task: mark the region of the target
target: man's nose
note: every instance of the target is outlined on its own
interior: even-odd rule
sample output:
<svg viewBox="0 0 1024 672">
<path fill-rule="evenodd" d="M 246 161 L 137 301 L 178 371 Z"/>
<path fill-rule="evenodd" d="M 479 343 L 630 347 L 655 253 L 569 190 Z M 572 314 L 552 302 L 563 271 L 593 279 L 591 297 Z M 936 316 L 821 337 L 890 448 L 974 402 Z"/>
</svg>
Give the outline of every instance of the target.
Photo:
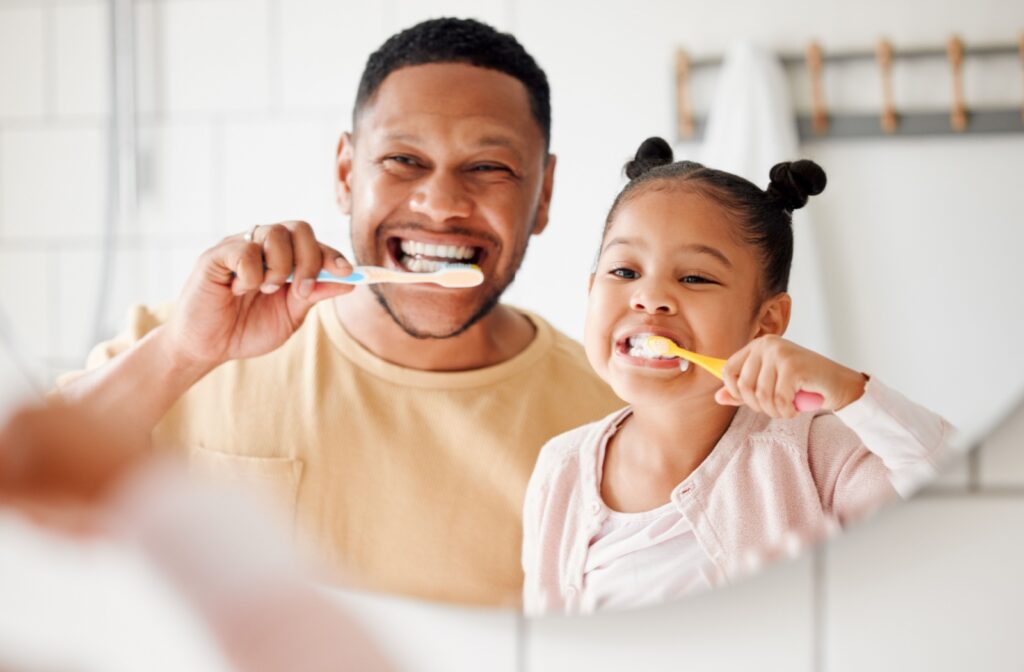
<svg viewBox="0 0 1024 672">
<path fill-rule="evenodd" d="M 675 315 L 678 311 L 677 303 L 670 293 L 658 283 L 649 282 L 641 286 L 638 286 L 631 297 L 631 308 L 636 311 L 651 314 Z"/>
<path fill-rule="evenodd" d="M 464 186 L 458 177 L 447 172 L 438 170 L 419 183 L 411 196 L 410 203 L 411 210 L 424 215 L 436 222 L 443 222 L 453 218 L 467 218 L 472 212 L 473 204 L 465 190 Z"/>
</svg>

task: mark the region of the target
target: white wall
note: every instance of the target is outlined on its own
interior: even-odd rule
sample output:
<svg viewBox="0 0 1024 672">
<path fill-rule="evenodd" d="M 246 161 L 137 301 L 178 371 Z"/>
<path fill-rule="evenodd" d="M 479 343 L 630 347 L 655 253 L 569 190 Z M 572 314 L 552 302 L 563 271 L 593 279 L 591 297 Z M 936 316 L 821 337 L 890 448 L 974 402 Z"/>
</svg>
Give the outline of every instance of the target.
<svg viewBox="0 0 1024 672">
<path fill-rule="evenodd" d="M 560 156 L 551 227 L 532 246 L 509 300 L 539 311 L 572 335 L 580 334 L 585 282 L 605 212 L 621 181 L 618 170 L 644 136 L 673 134 L 672 51 L 681 44 L 696 55 L 718 53 L 740 36 L 786 51 L 798 51 L 812 37 L 829 47 L 867 47 L 883 34 L 899 45 L 939 45 L 954 30 L 970 42 L 1013 42 L 1024 25 L 1024 4 L 1004 2 L 833 2 L 785 0 L 776 3 L 479 1 L 346 3 L 326 0 L 150 0 L 137 3 L 140 130 L 140 218 L 117 235 L 113 297 L 104 323 L 109 331 L 131 303 L 174 296 L 196 255 L 220 237 L 259 222 L 306 217 L 331 243 L 345 244 L 344 220 L 333 209 L 331 182 L 334 143 L 347 122 L 359 72 L 368 53 L 390 33 L 429 15 L 472 15 L 516 33 L 550 75 L 554 107 L 553 150 Z M 1024 647 L 1009 628 L 1024 621 L 1017 568 L 1024 559 L 1024 411 L 1018 410 L 982 448 L 953 469 L 926 496 L 855 531 L 824 551 L 737 588 L 681 605 L 584 621 L 563 619 L 523 625 L 513 615 L 472 613 L 362 597 L 351 600 L 409 669 L 469 669 L 486 658 L 490 669 L 565 669 L 585 662 L 595 669 L 678 667 L 683 660 L 699 668 L 740 669 L 752 662 L 781 669 L 1021 669 Z M 1021 136 L 822 142 L 804 148 L 830 172 L 830 189 L 809 208 L 820 237 L 841 358 L 885 378 L 978 434 L 1018 405 L 1024 376 L 1017 344 L 1024 333 L 1024 302 L 1017 253 L 1024 245 Z M 109 99 L 107 4 L 98 0 L 4 0 L 0 5 L 0 301 L 40 381 L 79 365 L 92 336 L 106 207 Z M 967 71 L 971 102 L 1017 104 L 1024 99 L 1018 63 Z M 899 72 L 897 99 L 905 105 L 943 105 L 949 89 L 940 66 L 932 73 Z M 878 104 L 870 71 L 827 80 L 834 105 L 853 110 Z M 977 368 L 948 350 L 950 342 L 985 359 Z M 4 392 L 20 386 L 11 365 L 2 365 Z M 419 635 L 395 635 L 402 618 Z M 794 80 L 801 105 L 806 87 Z"/>
</svg>

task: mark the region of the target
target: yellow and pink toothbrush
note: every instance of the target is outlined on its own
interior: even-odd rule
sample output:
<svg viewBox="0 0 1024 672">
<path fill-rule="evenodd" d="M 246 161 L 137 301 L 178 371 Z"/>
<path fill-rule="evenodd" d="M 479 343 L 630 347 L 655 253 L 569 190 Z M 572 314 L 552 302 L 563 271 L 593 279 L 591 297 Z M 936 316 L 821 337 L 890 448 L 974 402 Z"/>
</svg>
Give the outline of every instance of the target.
<svg viewBox="0 0 1024 672">
<path fill-rule="evenodd" d="M 643 341 L 642 346 L 650 353 L 661 356 L 669 355 L 684 359 L 706 370 L 720 380 L 723 378 L 722 372 L 727 360 L 702 355 L 683 349 L 670 339 L 661 336 L 649 335 Z M 821 394 L 801 390 L 796 393 L 794 400 L 794 405 L 797 410 L 803 412 L 811 412 L 819 410 L 825 401 Z"/>
</svg>

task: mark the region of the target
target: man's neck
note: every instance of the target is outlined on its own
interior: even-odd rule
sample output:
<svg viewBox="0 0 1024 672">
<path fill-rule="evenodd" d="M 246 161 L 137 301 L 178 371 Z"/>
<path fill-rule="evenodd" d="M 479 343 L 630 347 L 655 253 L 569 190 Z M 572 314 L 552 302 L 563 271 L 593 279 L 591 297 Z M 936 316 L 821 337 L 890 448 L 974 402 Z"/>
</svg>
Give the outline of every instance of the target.
<svg viewBox="0 0 1024 672">
<path fill-rule="evenodd" d="M 346 332 L 365 348 L 385 361 L 408 368 L 432 371 L 461 371 L 478 369 L 504 362 L 523 351 L 535 337 L 535 327 L 526 317 L 500 304 L 463 333 L 450 338 L 416 338 L 407 334 L 381 306 L 369 288 L 360 287 L 349 294 L 335 298 L 333 307 Z"/>
</svg>

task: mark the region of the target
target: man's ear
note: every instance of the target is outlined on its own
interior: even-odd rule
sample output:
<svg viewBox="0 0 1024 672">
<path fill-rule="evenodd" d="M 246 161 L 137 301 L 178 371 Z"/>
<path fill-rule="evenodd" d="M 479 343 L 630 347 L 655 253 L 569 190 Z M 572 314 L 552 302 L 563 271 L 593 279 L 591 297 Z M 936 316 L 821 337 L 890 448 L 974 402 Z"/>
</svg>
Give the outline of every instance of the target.
<svg viewBox="0 0 1024 672">
<path fill-rule="evenodd" d="M 541 189 L 540 199 L 537 210 L 534 228 L 532 232 L 533 235 L 539 235 L 546 227 L 549 220 L 549 211 L 553 190 L 554 174 L 557 161 L 557 157 L 553 154 L 548 154 L 544 168 L 544 174 Z"/>
<path fill-rule="evenodd" d="M 759 316 L 755 328 L 754 338 L 766 335 L 782 336 L 788 327 L 791 315 L 792 301 L 791 296 L 784 291 L 767 299 L 763 302 L 759 311 Z"/>
<path fill-rule="evenodd" d="M 351 182 L 354 148 L 353 138 L 350 132 L 346 132 L 341 135 L 336 151 L 335 182 L 336 200 L 342 213 L 346 215 L 351 214 Z"/>
</svg>

